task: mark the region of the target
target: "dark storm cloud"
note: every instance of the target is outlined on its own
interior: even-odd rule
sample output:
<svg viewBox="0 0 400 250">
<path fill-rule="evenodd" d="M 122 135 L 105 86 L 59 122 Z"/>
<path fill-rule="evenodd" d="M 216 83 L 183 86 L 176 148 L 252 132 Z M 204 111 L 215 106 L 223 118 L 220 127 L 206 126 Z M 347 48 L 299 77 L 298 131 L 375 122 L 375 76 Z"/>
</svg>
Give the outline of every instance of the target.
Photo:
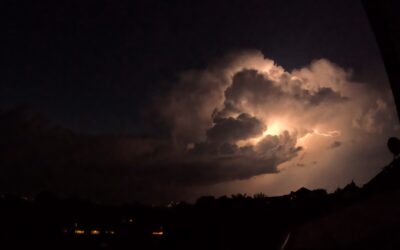
<svg viewBox="0 0 400 250">
<path fill-rule="evenodd" d="M 341 146 L 342 146 L 343 143 L 340 141 L 335 141 L 329 145 L 329 148 L 332 149 L 337 148 Z"/>
<path fill-rule="evenodd" d="M 177 153 L 170 142 L 152 138 L 110 135 L 86 135 L 50 125 L 46 120 L 27 108 L 18 108 L 0 114 L 1 135 L 0 150 L 1 154 L 0 169 L 0 190 L 26 193 L 28 189 L 31 194 L 49 190 L 65 195 L 73 195 L 77 194 L 86 198 L 110 202 L 140 200 L 145 201 L 171 199 L 177 195 L 182 187 L 211 184 L 226 181 L 249 178 L 260 174 L 277 172 L 276 165 L 294 156 L 299 149 L 295 147 L 295 138 L 287 134 L 280 136 L 272 136 L 265 138 L 259 147 L 248 146 L 240 147 L 230 141 L 260 134 L 265 128 L 258 119 L 244 113 L 235 119 L 217 119 L 214 127 L 210 128 L 210 140 L 197 144 L 186 154 Z"/>
<path fill-rule="evenodd" d="M 318 167 L 334 171 L 338 166 L 327 160 L 334 153 L 351 155 L 355 148 L 349 148 L 345 152 L 326 149 L 332 139 L 339 141 L 347 141 L 354 137 L 363 138 L 366 132 L 377 137 L 387 128 L 392 131 L 394 127 L 389 124 L 393 117 L 392 100 L 390 96 L 384 97 L 383 93 L 374 91 L 364 84 L 353 82 L 351 71 L 342 68 L 326 59 L 315 60 L 306 66 L 289 72 L 258 51 L 243 51 L 224 57 L 203 69 L 183 72 L 175 86 L 159 104 L 161 116 L 171 127 L 171 136 L 175 150 L 182 152 L 181 158 L 186 160 L 188 166 L 202 162 L 200 169 L 208 172 L 204 181 L 211 180 L 217 183 L 221 181 L 248 178 L 262 174 L 275 173 L 294 165 L 289 163 L 297 158 L 300 150 L 308 153 L 304 161 L 318 160 Z M 242 114 L 247 114 L 265 125 L 266 130 L 261 133 L 248 133 L 253 126 L 244 127 L 237 119 Z M 303 173 L 310 173 L 311 169 L 306 169 L 298 179 L 290 175 L 291 183 L 299 183 L 308 179 Z M 202 183 L 201 176 L 207 173 L 199 173 L 192 179 L 194 183 Z M 289 183 L 278 176 L 285 176 L 283 172 L 273 178 L 281 178 L 281 186 L 290 187 Z"/>
<path fill-rule="evenodd" d="M 118 201 L 129 200 L 131 195 L 139 199 L 141 194 L 135 191 L 137 186 L 142 186 L 143 180 L 137 178 L 131 168 L 135 163 L 153 153 L 159 148 L 163 148 L 163 143 L 156 139 L 127 136 L 100 135 L 98 136 L 79 134 L 69 130 L 53 126 L 40 116 L 25 107 L 21 107 L 0 114 L 0 192 L 11 192 L 19 194 L 33 194 L 43 191 L 51 191 L 67 195 L 77 195 L 89 198 L 110 201 Z M 147 187 L 151 191 L 151 186 Z"/>
<path fill-rule="evenodd" d="M 323 162 L 326 157 L 321 155 L 334 150 L 326 150 L 327 140 L 337 136 L 337 141 L 351 140 L 350 136 L 355 134 L 362 139 L 365 131 L 374 135 L 389 125 L 391 110 L 385 99 L 372 95 L 364 88 L 360 88 L 348 81 L 348 73 L 326 60 L 316 60 L 310 65 L 292 72 L 287 72 L 271 60 L 266 58 L 258 51 L 248 51 L 230 55 L 202 70 L 192 70 L 182 73 L 173 88 L 164 96 L 155 101 L 156 111 L 149 114 L 150 119 L 160 121 L 164 133 L 159 137 L 143 137 L 123 135 L 86 135 L 50 125 L 44 119 L 25 109 L 17 109 L 0 114 L 1 135 L 0 180 L 0 190 L 19 192 L 38 192 L 42 190 L 50 190 L 65 194 L 77 194 L 91 198 L 112 201 L 140 200 L 145 201 L 163 201 L 184 196 L 184 190 L 229 181 L 247 179 L 264 174 L 280 172 L 281 166 L 296 158 L 300 151 L 310 152 L 310 158 Z M 370 99 L 377 100 L 371 104 Z"/>
<path fill-rule="evenodd" d="M 256 146 L 257 150 L 261 156 L 261 157 L 266 158 L 273 156 L 278 158 L 284 161 L 289 160 L 296 156 L 298 152 L 303 148 L 299 147 L 296 147 L 297 140 L 297 136 L 290 135 L 288 131 L 284 131 L 281 135 L 268 135 L 263 138 Z"/>
<path fill-rule="evenodd" d="M 233 142 L 250 138 L 262 134 L 266 127 L 261 121 L 254 117 L 246 113 L 241 113 L 237 118 L 227 117 L 229 118 L 215 117 L 213 121 L 215 125 L 207 131 L 207 137 L 209 141 L 214 142 Z"/>
<path fill-rule="evenodd" d="M 289 75 L 285 74 L 280 79 L 272 79 L 267 75 L 255 70 L 250 70 L 246 69 L 235 74 L 232 81 L 232 85 L 227 88 L 224 94 L 225 98 L 224 108 L 221 112 L 221 114 L 226 115 L 239 112 L 246 106 L 259 107 L 265 105 L 267 109 L 278 104 L 293 103 L 297 103 L 305 107 L 309 106 L 314 107 L 320 105 L 327 105 L 344 102 L 349 99 L 338 92 L 329 87 L 319 87 L 312 91 L 305 88 L 302 83 L 291 79 Z"/>
<path fill-rule="evenodd" d="M 189 154 L 177 160 L 163 161 L 151 161 L 147 163 L 149 171 L 155 168 L 159 169 L 163 173 L 157 173 L 166 180 L 181 185 L 198 185 L 213 184 L 226 181 L 241 179 L 247 179 L 253 176 L 268 173 L 276 173 L 278 165 L 296 156 L 302 148 L 296 146 L 296 136 L 292 136 L 287 131 L 282 134 L 274 136 L 267 136 L 256 146 L 247 146 L 239 147 L 234 144 L 225 143 L 221 144 L 206 142 L 196 144 L 194 148 L 190 150 Z"/>
<path fill-rule="evenodd" d="M 236 104 L 244 100 L 246 102 L 262 103 L 267 102 L 273 102 L 279 98 L 284 97 L 285 93 L 279 87 L 275 85 L 273 81 L 269 79 L 255 70 L 244 70 L 234 75 L 232 82 L 232 85 L 226 89 L 225 94 L 225 103 L 229 105 L 230 104 Z"/>
<path fill-rule="evenodd" d="M 326 87 L 322 87 L 315 93 L 309 97 L 309 103 L 312 105 L 318 105 L 322 103 L 335 103 L 345 101 L 349 99 L 347 97 L 343 97 L 340 93 L 334 91 L 330 88 Z"/>
<path fill-rule="evenodd" d="M 227 155 L 233 155 L 239 152 L 239 147 L 235 144 L 234 144 L 227 142 L 199 142 L 201 143 L 196 143 L 193 148 L 189 150 L 189 155 L 196 156 L 202 156 L 206 157 L 208 156 Z"/>
</svg>

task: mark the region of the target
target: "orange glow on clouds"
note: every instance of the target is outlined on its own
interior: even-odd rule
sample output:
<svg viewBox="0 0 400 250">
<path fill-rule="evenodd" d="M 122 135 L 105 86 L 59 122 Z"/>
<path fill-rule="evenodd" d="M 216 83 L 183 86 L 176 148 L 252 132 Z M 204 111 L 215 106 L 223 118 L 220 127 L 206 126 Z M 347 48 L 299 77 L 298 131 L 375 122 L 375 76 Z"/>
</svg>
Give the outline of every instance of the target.
<svg viewBox="0 0 400 250">
<path fill-rule="evenodd" d="M 237 142 L 237 145 L 241 147 L 241 146 L 250 145 L 255 145 L 260 142 L 263 138 L 269 135 L 276 136 L 280 135 L 283 131 L 288 130 L 289 126 L 286 125 L 288 124 L 281 121 L 282 120 L 277 120 L 268 125 L 267 124 L 267 128 L 260 136 L 252 138 L 246 140 L 242 140 Z"/>
</svg>

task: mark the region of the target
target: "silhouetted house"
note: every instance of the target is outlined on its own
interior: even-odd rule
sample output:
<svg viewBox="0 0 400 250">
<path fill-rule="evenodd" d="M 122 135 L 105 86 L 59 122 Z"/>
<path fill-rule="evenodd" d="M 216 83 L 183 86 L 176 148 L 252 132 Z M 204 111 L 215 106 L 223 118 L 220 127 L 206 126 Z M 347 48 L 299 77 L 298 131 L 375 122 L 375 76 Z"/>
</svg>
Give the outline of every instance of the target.
<svg viewBox="0 0 400 250">
<path fill-rule="evenodd" d="M 342 189 L 339 188 L 335 191 L 334 196 L 335 198 L 339 199 L 338 201 L 351 201 L 358 197 L 361 192 L 361 188 L 356 185 L 354 181 L 352 181 L 352 182 L 348 184 Z"/>
<path fill-rule="evenodd" d="M 291 198 L 292 200 L 295 199 L 301 199 L 309 196 L 311 192 L 309 189 L 303 187 L 294 192 L 292 190 L 291 194 Z"/>
<path fill-rule="evenodd" d="M 352 179 L 352 182 L 344 187 L 342 191 L 342 192 L 351 193 L 358 192 L 360 189 L 355 183 Z"/>
<path fill-rule="evenodd" d="M 293 200 L 317 200 L 322 198 L 326 196 L 327 194 L 326 190 L 322 189 L 310 190 L 306 188 L 302 187 L 295 192 L 291 192 L 290 195 L 290 199 Z"/>
</svg>

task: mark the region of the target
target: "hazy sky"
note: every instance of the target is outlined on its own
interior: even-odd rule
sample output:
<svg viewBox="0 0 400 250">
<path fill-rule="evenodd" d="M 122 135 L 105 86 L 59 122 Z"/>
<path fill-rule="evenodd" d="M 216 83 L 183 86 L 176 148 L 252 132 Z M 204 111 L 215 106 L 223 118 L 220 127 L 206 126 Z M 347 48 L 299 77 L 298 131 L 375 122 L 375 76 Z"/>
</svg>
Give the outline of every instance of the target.
<svg viewBox="0 0 400 250">
<path fill-rule="evenodd" d="M 400 134 L 391 92 L 377 47 L 360 1 L 303 1 L 203 1 L 199 2 L 163 1 L 54 1 L 16 3 L 5 1 L 1 9 L 3 37 L 0 95 L 1 148 L 0 191 L 31 195 L 48 190 L 64 195 L 77 194 L 91 199 L 115 202 L 139 200 L 147 202 L 162 202 L 173 199 L 193 199 L 200 195 L 263 192 L 269 195 L 284 194 L 303 186 L 333 190 L 353 180 L 362 185 L 392 159 L 385 145 L 388 137 Z"/>
</svg>

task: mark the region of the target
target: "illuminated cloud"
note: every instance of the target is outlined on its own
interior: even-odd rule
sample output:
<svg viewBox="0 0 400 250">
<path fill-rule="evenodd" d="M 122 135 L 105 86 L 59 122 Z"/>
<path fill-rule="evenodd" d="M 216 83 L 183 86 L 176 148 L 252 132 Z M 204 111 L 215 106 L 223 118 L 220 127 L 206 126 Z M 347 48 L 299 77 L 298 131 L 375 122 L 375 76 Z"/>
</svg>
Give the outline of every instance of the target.
<svg viewBox="0 0 400 250">
<path fill-rule="evenodd" d="M 259 168 L 244 166 L 242 177 L 249 178 L 253 176 L 290 170 L 290 166 L 306 165 L 315 166 L 313 175 L 306 171 L 299 174 L 294 182 L 301 186 L 309 184 L 306 180 L 320 171 L 332 174 L 336 171 L 341 173 L 340 178 L 327 181 L 317 176 L 311 185 L 319 185 L 328 189 L 343 182 L 347 174 L 353 178 L 359 178 L 363 181 L 372 173 L 360 169 L 368 157 L 372 159 L 369 164 L 384 164 L 385 154 L 376 148 L 392 134 L 398 133 L 395 116 L 394 104 L 388 86 L 384 86 L 380 90 L 374 89 L 367 84 L 352 81 L 352 74 L 326 59 L 314 60 L 310 65 L 288 72 L 258 51 L 248 51 L 230 55 L 202 70 L 195 70 L 182 73 L 176 86 L 162 101 L 161 115 L 171 127 L 171 140 L 176 151 L 186 153 L 201 152 L 203 159 L 208 157 L 208 170 L 213 172 L 213 165 L 219 165 L 220 159 L 214 156 L 227 154 L 232 157 L 229 164 L 234 165 L 246 159 L 257 160 Z M 244 114 L 257 122 L 245 126 L 237 119 Z M 346 141 L 346 151 L 325 151 L 328 144 L 332 149 L 340 146 Z M 226 166 L 224 176 L 229 178 L 236 169 L 232 166 L 232 173 Z M 336 162 L 342 162 L 340 167 L 327 160 L 337 157 Z M 282 180 L 279 184 L 284 189 L 287 182 Z M 366 155 L 360 157 L 359 152 L 365 151 Z M 359 156 L 358 162 L 354 161 L 355 154 Z M 342 166 L 347 166 L 348 170 L 342 171 Z M 286 185 L 286 191 L 290 191 L 290 185 Z M 299 151 L 305 152 L 300 158 Z M 246 187 L 241 185 L 238 191 Z M 284 174 L 277 174 L 277 179 Z M 319 161 L 318 167 L 313 163 Z"/>
<path fill-rule="evenodd" d="M 366 84 L 353 82 L 350 73 L 325 59 L 316 60 L 303 68 L 287 71 L 258 51 L 244 51 L 227 55 L 204 69 L 182 72 L 171 90 L 154 103 L 157 114 L 152 117 L 165 127 L 166 134 L 158 137 L 110 136 L 96 136 L 80 135 L 67 130 L 53 128 L 19 110 L 1 113 L 2 152 L 9 152 L 2 157 L 1 183 L 14 183 L 15 191 L 28 186 L 32 192 L 48 189 L 67 194 L 77 192 L 85 196 L 112 201 L 125 200 L 159 201 L 192 197 L 197 194 L 207 193 L 222 194 L 228 192 L 264 192 L 268 194 L 287 193 L 302 186 L 333 189 L 354 178 L 360 184 L 373 175 L 375 170 L 385 164 L 386 139 L 399 133 L 392 97 L 389 89 L 385 87 L 378 91 Z M 327 151 L 327 147 L 336 149 Z"/>
</svg>

